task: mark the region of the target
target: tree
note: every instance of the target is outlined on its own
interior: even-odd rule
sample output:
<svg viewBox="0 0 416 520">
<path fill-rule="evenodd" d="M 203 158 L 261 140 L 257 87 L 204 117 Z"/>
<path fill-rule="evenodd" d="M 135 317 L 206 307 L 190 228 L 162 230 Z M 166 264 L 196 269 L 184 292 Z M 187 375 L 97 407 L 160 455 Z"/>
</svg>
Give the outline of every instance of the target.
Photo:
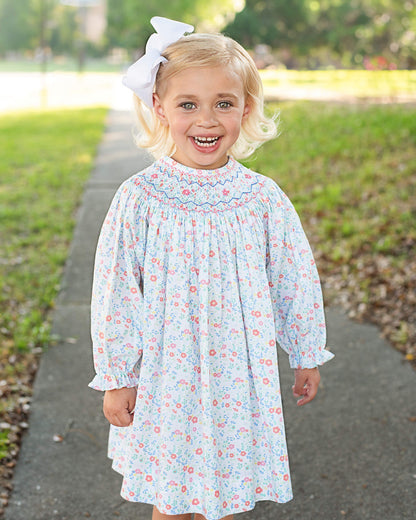
<svg viewBox="0 0 416 520">
<path fill-rule="evenodd" d="M 246 0 L 244 9 L 236 15 L 234 21 L 229 24 L 225 29 L 225 33 L 237 40 L 246 47 L 251 48 L 258 44 L 267 44 L 273 47 L 302 47 L 304 36 L 308 29 L 308 9 L 305 0 L 292 0 L 289 2 L 286 0 Z"/>
<path fill-rule="evenodd" d="M 266 43 L 275 48 L 285 48 L 297 55 L 309 56 L 322 50 L 327 50 L 344 59 L 344 64 L 362 65 L 366 58 L 379 55 L 385 58 L 386 63 L 393 62 L 399 66 L 415 67 L 416 63 L 416 0 L 293 0 L 289 2 L 282 0 L 246 0 L 245 8 L 237 14 L 234 21 L 224 31 L 249 48 L 259 43 Z"/>
<path fill-rule="evenodd" d="M 0 0 L 0 53 L 4 54 L 9 51 L 19 51 L 30 48 L 34 29 L 31 25 L 30 14 L 31 16 L 30 6 L 31 0 L 20 0 L 20 3 L 15 0 Z"/>
<path fill-rule="evenodd" d="M 219 30 L 232 18 L 237 10 L 242 8 L 244 4 L 243 0 L 171 0 L 167 2 L 160 0 L 125 0 L 121 2 L 117 0 L 108 0 L 107 6 L 108 12 L 108 38 L 111 45 L 124 47 L 133 50 L 144 47 L 146 40 L 154 32 L 149 20 L 154 16 L 163 16 L 192 24 L 199 30 Z"/>
</svg>

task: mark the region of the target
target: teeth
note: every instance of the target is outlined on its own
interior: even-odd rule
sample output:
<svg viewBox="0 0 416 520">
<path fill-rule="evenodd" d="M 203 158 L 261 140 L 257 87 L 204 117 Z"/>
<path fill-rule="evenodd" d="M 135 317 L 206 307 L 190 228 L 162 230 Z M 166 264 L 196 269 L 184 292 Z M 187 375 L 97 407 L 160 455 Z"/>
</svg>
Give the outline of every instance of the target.
<svg viewBox="0 0 416 520">
<path fill-rule="evenodd" d="M 209 147 L 216 143 L 218 141 L 219 137 L 193 137 L 194 141 L 200 146 L 205 147 Z"/>
</svg>

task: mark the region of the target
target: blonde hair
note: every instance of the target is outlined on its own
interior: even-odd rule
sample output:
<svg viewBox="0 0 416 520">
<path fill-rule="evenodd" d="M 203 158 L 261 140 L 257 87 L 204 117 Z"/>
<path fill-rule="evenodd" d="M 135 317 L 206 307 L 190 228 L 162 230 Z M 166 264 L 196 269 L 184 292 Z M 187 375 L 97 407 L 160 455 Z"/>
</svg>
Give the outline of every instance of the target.
<svg viewBox="0 0 416 520">
<path fill-rule="evenodd" d="M 155 84 L 155 92 L 160 95 L 163 91 L 163 86 L 170 77 L 184 70 L 195 67 L 206 67 L 229 66 L 239 75 L 242 81 L 247 103 L 250 107 L 250 111 L 247 117 L 243 120 L 240 135 L 229 151 L 231 155 L 237 159 L 245 158 L 251 155 L 259 146 L 277 135 L 276 115 L 269 117 L 265 116 L 262 82 L 254 61 L 243 47 L 232 39 L 220 34 L 193 34 L 183 37 L 168 47 L 162 54 L 168 61 L 160 65 Z M 142 101 L 134 93 L 134 100 L 135 110 L 140 128 L 136 140 L 137 145 L 148 149 L 157 158 L 175 153 L 175 144 L 171 138 L 169 128 L 161 123 L 152 110 L 146 107 Z"/>
</svg>

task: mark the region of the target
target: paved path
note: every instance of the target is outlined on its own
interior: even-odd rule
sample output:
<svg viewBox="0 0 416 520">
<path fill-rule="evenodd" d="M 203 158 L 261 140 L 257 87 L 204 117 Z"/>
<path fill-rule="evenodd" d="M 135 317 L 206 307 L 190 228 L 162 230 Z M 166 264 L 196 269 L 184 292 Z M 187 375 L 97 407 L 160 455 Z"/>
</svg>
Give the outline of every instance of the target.
<svg viewBox="0 0 416 520">
<path fill-rule="evenodd" d="M 298 409 L 290 393 L 293 378 L 284 353 L 280 351 L 283 396 L 295 499 L 286 505 L 259 501 L 254 511 L 237 515 L 242 520 L 399 520 L 415 518 L 416 504 L 416 423 L 408 420 L 416 415 L 416 377 L 410 366 L 403 363 L 400 355 L 381 339 L 375 326 L 354 324 L 340 311 L 328 308 L 329 347 L 337 357 L 322 368 L 322 387 L 315 402 Z M 106 458 L 107 424 L 101 413 L 102 394 L 86 387 L 93 375 L 89 323 L 89 308 L 93 257 L 100 226 L 115 190 L 123 180 L 149 163 L 151 158 L 134 148 L 131 137 L 132 120 L 128 112 L 112 110 L 109 115 L 107 132 L 99 149 L 94 170 L 86 188 L 55 314 L 53 330 L 62 340 L 43 355 L 35 385 L 29 432 L 25 436 L 14 479 L 14 490 L 5 516 L 7 520 L 81 520 L 87 518 L 98 520 L 151 520 L 152 505 L 126 503 L 119 495 L 121 477 L 110 469 L 110 461 Z M 63 442 L 54 442 L 54 434 L 63 436 Z"/>
</svg>

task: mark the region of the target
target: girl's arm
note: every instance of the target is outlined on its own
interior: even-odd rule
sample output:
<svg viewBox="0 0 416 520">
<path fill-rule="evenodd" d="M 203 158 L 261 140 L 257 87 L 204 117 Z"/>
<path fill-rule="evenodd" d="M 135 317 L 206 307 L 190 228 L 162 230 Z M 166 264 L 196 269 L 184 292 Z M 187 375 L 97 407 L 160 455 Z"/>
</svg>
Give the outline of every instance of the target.
<svg viewBox="0 0 416 520">
<path fill-rule="evenodd" d="M 95 389 L 104 391 L 122 388 L 131 388 L 137 386 L 139 366 L 142 354 L 141 321 L 143 314 L 143 296 L 140 282 L 141 278 L 140 268 L 145 237 L 145 225 L 135 213 L 136 196 L 127 181 L 120 187 L 113 200 L 103 224 L 98 242 L 95 261 L 91 311 L 91 331 L 93 346 L 94 363 L 96 375 L 89 386 Z"/>
<path fill-rule="evenodd" d="M 297 404 L 304 405 L 315 397 L 320 377 L 318 367 L 333 358 L 333 354 L 325 349 L 326 341 L 326 331 L 322 292 L 318 273 L 311 249 L 295 209 L 287 197 L 277 185 L 272 181 L 270 200 L 271 208 L 267 216 L 267 247 L 266 264 L 273 307 L 277 337 L 280 346 L 288 353 L 290 366 L 295 370 L 294 396 L 304 396 Z"/>
</svg>

